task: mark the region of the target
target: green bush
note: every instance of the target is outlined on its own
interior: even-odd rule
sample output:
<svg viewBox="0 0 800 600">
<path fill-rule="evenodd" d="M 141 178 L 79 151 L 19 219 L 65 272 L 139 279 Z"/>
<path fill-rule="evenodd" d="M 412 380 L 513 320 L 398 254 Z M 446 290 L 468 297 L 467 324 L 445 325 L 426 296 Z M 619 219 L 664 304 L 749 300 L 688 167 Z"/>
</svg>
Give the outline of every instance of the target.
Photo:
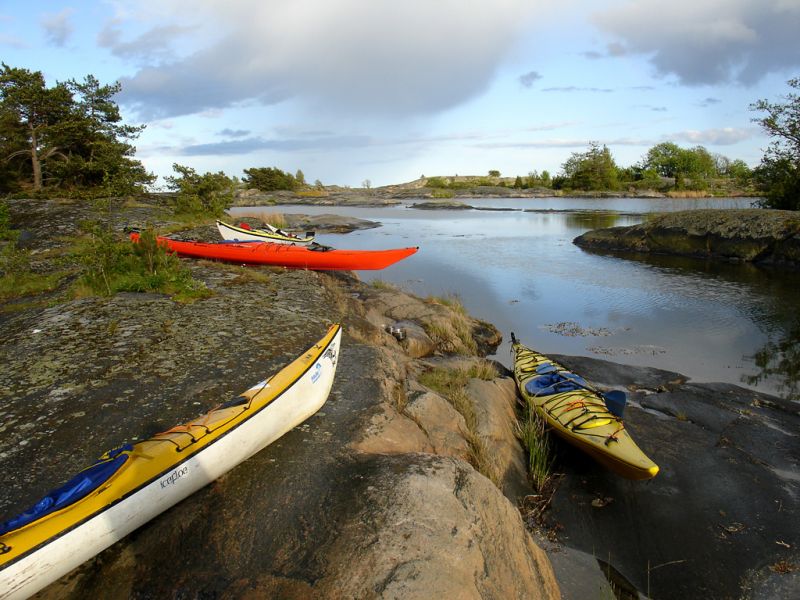
<svg viewBox="0 0 800 600">
<path fill-rule="evenodd" d="M 210 292 L 203 283 L 193 279 L 190 271 L 181 262 L 177 256 L 167 251 L 166 247 L 158 243 L 154 232 L 150 230 L 143 231 L 137 244 L 125 240 L 120 242 L 112 232 L 96 224 L 88 224 L 83 226 L 87 234 L 79 243 L 73 256 L 82 268 L 82 274 L 79 279 L 77 292 L 107 296 L 120 292 L 153 292 L 169 294 L 177 300 L 186 302 L 209 296 Z"/>
<path fill-rule="evenodd" d="M 177 191 L 175 203 L 175 213 L 183 215 L 221 217 L 232 203 L 236 184 L 235 180 L 226 176 L 223 172 L 198 174 L 193 168 L 173 163 L 173 170 L 180 176 L 170 176 L 165 178 L 170 189 Z"/>
<path fill-rule="evenodd" d="M 11 228 L 11 222 L 9 208 L 5 200 L 0 200 L 0 240 L 15 240 L 17 237 L 17 232 Z"/>
<path fill-rule="evenodd" d="M 31 268 L 30 252 L 24 249 L 17 248 L 13 241 L 6 241 L 0 249 L 0 299 L 7 300 L 54 290 L 66 274 L 61 272 L 42 274 L 33 272 Z"/>
<path fill-rule="evenodd" d="M 293 191 L 302 184 L 291 174 L 284 172 L 277 168 L 269 167 L 267 168 L 253 168 L 244 170 L 245 176 L 243 180 L 248 186 L 263 191 L 273 191 L 282 190 Z M 302 175 L 302 171 L 298 171 L 298 175 Z"/>
<path fill-rule="evenodd" d="M 432 177 L 428 178 L 426 186 L 432 188 L 447 188 L 449 183 L 441 177 Z"/>
</svg>

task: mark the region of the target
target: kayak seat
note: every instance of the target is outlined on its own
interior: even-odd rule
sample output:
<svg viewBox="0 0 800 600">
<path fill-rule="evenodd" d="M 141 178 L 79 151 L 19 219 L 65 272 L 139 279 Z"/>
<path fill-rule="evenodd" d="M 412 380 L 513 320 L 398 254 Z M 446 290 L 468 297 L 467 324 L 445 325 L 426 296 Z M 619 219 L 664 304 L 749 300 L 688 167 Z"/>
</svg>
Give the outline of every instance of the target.
<svg viewBox="0 0 800 600">
<path fill-rule="evenodd" d="M 63 485 L 51 491 L 40 500 L 32 507 L 20 514 L 0 524 L 0 536 L 25 526 L 49 514 L 72 504 L 82 499 L 99 487 L 121 468 L 128 458 L 133 448 L 130 444 L 126 444 L 108 452 L 93 465 L 83 470 Z"/>
<path fill-rule="evenodd" d="M 571 373 L 559 372 L 554 370 L 532 378 L 525 383 L 525 388 L 528 393 L 534 396 L 546 396 L 564 392 L 587 388 L 588 384 L 584 379 L 577 375 Z"/>
</svg>

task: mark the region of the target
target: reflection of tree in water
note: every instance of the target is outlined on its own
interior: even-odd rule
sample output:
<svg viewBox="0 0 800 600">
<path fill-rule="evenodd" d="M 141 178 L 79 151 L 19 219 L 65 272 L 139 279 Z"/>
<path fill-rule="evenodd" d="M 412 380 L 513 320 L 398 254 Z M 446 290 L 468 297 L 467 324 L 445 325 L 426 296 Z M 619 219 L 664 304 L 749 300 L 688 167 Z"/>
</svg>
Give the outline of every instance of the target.
<svg viewBox="0 0 800 600">
<path fill-rule="evenodd" d="M 792 400 L 800 400 L 800 319 L 797 319 L 782 339 L 775 341 L 771 340 L 754 354 L 755 365 L 761 370 L 758 374 L 751 376 L 742 376 L 748 384 L 755 385 L 769 377 L 775 376 L 779 379 L 778 390 L 785 393 L 786 398 Z"/>
<path fill-rule="evenodd" d="M 588 211 L 578 211 L 574 212 L 570 212 L 565 215 L 565 220 L 569 226 L 583 228 L 587 227 L 594 229 L 612 227 L 617 225 L 621 217 L 618 213 L 610 212 Z"/>
</svg>

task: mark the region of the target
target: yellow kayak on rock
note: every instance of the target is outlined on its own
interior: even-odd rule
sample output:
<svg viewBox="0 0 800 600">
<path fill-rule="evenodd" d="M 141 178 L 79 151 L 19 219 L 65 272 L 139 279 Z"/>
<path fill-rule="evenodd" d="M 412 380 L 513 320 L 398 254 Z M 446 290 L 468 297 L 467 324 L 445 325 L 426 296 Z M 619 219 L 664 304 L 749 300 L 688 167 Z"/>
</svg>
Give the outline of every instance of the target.
<svg viewBox="0 0 800 600">
<path fill-rule="evenodd" d="M 188 422 L 134 444 L 127 444 L 106 453 L 94 464 L 46 495 L 26 512 L 0 523 L 0 600 L 14 600 L 27 598 L 122 538 L 132 531 L 244 461 L 317 412 L 324 404 L 331 390 L 338 360 L 341 326 L 332 325 L 324 337 L 276 374 L 256 384 L 237 397 Z"/>
<path fill-rule="evenodd" d="M 514 357 L 514 377 L 521 395 L 530 406 L 543 418 L 551 429 L 566 441 L 582 450 L 610 470 L 623 477 L 635 480 L 651 479 L 660 469 L 636 444 L 626 429 L 621 414 L 625 402 L 618 397 L 621 392 L 604 395 L 579 376 L 571 372 L 553 360 L 519 343 L 512 332 L 512 353 Z"/>
</svg>

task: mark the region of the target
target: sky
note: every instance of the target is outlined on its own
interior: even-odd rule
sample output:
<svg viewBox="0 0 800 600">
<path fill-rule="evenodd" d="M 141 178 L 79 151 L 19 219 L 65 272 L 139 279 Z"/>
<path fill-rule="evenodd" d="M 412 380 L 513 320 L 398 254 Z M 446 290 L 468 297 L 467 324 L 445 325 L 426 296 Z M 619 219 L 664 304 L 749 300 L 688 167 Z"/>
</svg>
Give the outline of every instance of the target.
<svg viewBox="0 0 800 600">
<path fill-rule="evenodd" d="M 748 107 L 759 98 L 777 101 L 791 91 L 786 81 L 800 75 L 800 0 L 501 0 L 71 0 L 0 0 L 0 59 L 8 65 L 42 72 L 49 84 L 94 75 L 103 83 L 121 82 L 122 90 L 116 98 L 126 123 L 147 125 L 136 142 L 136 157 L 160 177 L 172 174 L 173 163 L 242 178 L 244 168 L 277 167 L 292 174 L 301 168 L 307 181 L 358 187 L 368 180 L 372 186 L 411 181 L 423 175 L 484 175 L 495 169 L 508 177 L 546 170 L 555 175 L 572 153 L 585 151 L 591 142 L 607 145 L 620 167 L 638 163 L 653 145 L 670 140 L 685 148 L 702 145 L 712 152 L 756 166 L 770 140 L 752 120 L 759 115 Z"/>
</svg>

